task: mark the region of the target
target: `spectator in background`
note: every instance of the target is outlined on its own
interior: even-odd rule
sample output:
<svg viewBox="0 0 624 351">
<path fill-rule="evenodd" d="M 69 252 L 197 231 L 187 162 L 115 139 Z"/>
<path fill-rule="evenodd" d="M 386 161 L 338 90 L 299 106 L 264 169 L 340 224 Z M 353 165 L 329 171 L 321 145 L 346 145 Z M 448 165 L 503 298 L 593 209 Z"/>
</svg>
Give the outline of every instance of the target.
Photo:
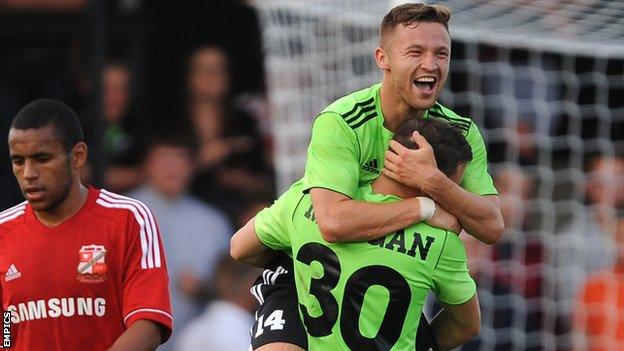
<svg viewBox="0 0 624 351">
<path fill-rule="evenodd" d="M 590 275 L 580 290 L 577 307 L 575 309 L 575 330 L 581 337 L 574 343 L 578 350 L 596 351 L 619 350 L 624 344 L 624 216 L 619 217 L 616 224 L 614 241 L 617 247 L 616 261 L 614 266 L 604 271 Z"/>
<path fill-rule="evenodd" d="M 166 256 L 169 269 L 171 298 L 175 328 L 183 327 L 186 322 L 200 314 L 201 308 L 197 297 L 202 291 L 202 282 L 211 277 L 218 257 L 228 250 L 229 239 L 232 229 L 229 222 L 221 212 L 214 208 L 201 202 L 188 192 L 193 173 L 194 163 L 192 148 L 184 140 L 171 137 L 159 139 L 150 144 L 144 166 L 146 181 L 141 187 L 131 193 L 133 197 L 139 199 L 149 205 L 159 218 L 163 244 L 166 248 Z M 162 349 L 170 351 L 176 342 L 175 336 Z"/>
<path fill-rule="evenodd" d="M 494 182 L 496 187 L 499 192 L 501 212 L 505 223 L 505 234 L 502 240 L 511 239 L 509 236 L 524 238 L 525 236 L 524 232 L 531 222 L 528 209 L 528 202 L 531 198 L 534 188 L 534 184 L 523 169 L 516 165 L 506 165 L 496 171 L 494 177 Z M 470 236 L 462 236 L 469 258 L 469 267 L 472 274 L 478 277 L 482 274 L 489 276 L 495 275 L 494 271 L 495 267 L 491 265 L 491 260 L 500 260 L 498 251 L 501 251 L 501 248 L 515 242 L 513 240 L 493 246 L 484 245 Z"/>
<path fill-rule="evenodd" d="M 107 187 L 114 191 L 124 192 L 138 185 L 142 181 L 140 163 L 145 145 L 145 125 L 141 123 L 132 106 L 131 82 L 131 74 L 127 65 L 120 61 L 109 61 L 105 66 L 102 76 L 103 90 L 103 111 L 106 127 L 104 134 L 104 150 L 107 154 L 108 164 L 104 180 Z M 92 131 L 92 133 L 100 133 L 100 131 Z"/>
<path fill-rule="evenodd" d="M 211 351 L 247 351 L 249 347 L 249 333 L 250 327 L 254 322 L 252 312 L 256 307 L 256 302 L 249 293 L 249 289 L 260 270 L 248 265 L 236 262 L 229 255 L 225 255 L 220 258 L 215 271 L 215 280 L 214 285 L 217 291 L 218 299 L 208 305 L 201 317 L 193 321 L 180 331 L 179 341 L 177 351 L 194 351 L 198 350 Z"/>
<path fill-rule="evenodd" d="M 570 332 L 572 327 L 571 323 L 576 305 L 575 299 L 581 285 L 589 274 L 611 267 L 615 261 L 615 248 L 613 244 L 613 239 L 617 224 L 616 210 L 624 208 L 624 157 L 599 155 L 589 158 L 586 169 L 587 181 L 585 190 L 587 205 L 575 213 L 574 217 L 565 230 L 556 237 L 556 262 L 558 271 L 556 291 L 558 302 L 558 310 L 561 333 L 565 334 Z"/>
<path fill-rule="evenodd" d="M 126 63 L 114 59 L 108 61 L 103 68 L 102 77 L 102 103 L 105 131 L 95 129 L 92 118 L 86 118 L 82 122 L 85 126 L 85 132 L 89 139 L 103 138 L 103 147 L 107 160 L 107 165 L 103 180 L 105 188 L 121 193 L 126 192 L 142 183 L 141 161 L 144 156 L 145 140 L 148 133 L 146 126 L 137 114 L 131 91 L 132 77 L 130 70 Z M 91 164 L 88 164 L 83 174 L 89 184 L 92 173 Z M 90 80 L 85 80 L 80 83 L 88 90 L 92 83 Z M 83 115 L 89 115 L 86 111 Z"/>
<path fill-rule="evenodd" d="M 546 341 L 540 336 L 530 334 L 541 329 L 544 318 L 544 307 L 541 300 L 544 287 L 543 270 L 539 268 L 544 262 L 546 253 L 542 242 L 543 236 L 531 230 L 533 214 L 531 210 L 530 201 L 534 194 L 535 184 L 526 171 L 514 164 L 506 164 L 493 173 L 494 184 L 499 193 L 501 211 L 505 225 L 505 232 L 499 242 L 491 246 L 486 245 L 469 236 L 462 236 L 468 254 L 470 271 L 477 282 L 483 316 L 491 316 L 482 320 L 483 329 L 492 329 L 498 334 L 493 345 L 486 344 L 488 338 L 478 337 L 467 343 L 463 349 L 468 350 L 494 349 L 499 350 L 521 349 L 526 350 L 542 350 Z M 506 337 L 505 330 L 519 329 L 524 332 L 512 337 Z"/>
<path fill-rule="evenodd" d="M 252 197 L 260 193 L 272 192 L 270 170 L 266 161 L 267 156 L 256 121 L 253 117 L 234 106 L 230 94 L 230 82 L 229 61 L 224 49 L 210 45 L 197 48 L 189 57 L 186 86 L 186 111 L 189 118 L 189 122 L 199 144 L 198 160 L 199 172 L 193 186 L 194 193 L 226 211 L 230 217 L 234 221 L 245 198 Z"/>
</svg>

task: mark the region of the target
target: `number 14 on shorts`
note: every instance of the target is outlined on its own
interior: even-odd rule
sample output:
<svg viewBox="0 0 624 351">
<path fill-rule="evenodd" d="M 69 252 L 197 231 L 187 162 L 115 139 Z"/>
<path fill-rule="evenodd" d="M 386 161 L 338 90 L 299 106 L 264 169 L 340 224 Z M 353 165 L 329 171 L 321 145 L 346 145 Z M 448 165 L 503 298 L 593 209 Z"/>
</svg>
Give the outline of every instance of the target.
<svg viewBox="0 0 624 351">
<path fill-rule="evenodd" d="M 275 310 L 264 320 L 265 314 L 260 315 L 257 319 L 257 329 L 254 337 L 258 337 L 263 334 L 265 328 L 270 328 L 270 330 L 283 330 L 286 321 L 283 318 L 283 310 Z"/>
</svg>

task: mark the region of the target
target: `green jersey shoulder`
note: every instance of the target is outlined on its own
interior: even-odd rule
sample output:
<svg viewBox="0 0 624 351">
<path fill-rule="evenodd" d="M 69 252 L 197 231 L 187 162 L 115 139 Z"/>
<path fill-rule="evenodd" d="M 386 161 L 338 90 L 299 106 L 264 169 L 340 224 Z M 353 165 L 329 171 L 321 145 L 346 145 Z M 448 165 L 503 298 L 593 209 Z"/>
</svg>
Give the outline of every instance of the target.
<svg viewBox="0 0 624 351">
<path fill-rule="evenodd" d="M 326 188 L 346 195 L 353 199 L 358 187 L 368 184 L 379 175 L 383 166 L 384 154 L 387 149 L 388 143 L 394 134 L 384 127 L 379 94 L 381 85 L 377 84 L 345 96 L 331 104 L 320 113 L 315 120 L 312 130 L 312 135 L 309 147 L 304 178 L 305 190 L 316 187 Z"/>
<path fill-rule="evenodd" d="M 341 193 L 353 199 L 358 188 L 371 183 L 381 172 L 389 142 L 394 134 L 384 126 L 384 120 L 381 108 L 380 95 L 381 83 L 345 96 L 331 104 L 318 115 L 313 124 L 311 140 L 308 149 L 304 178 L 304 192 L 316 187 L 324 188 Z M 473 151 L 473 161 L 467 166 L 466 175 L 461 185 L 467 190 L 480 195 L 498 194 L 487 170 L 487 157 L 485 145 L 477 127 L 469 118 L 460 116 L 437 102 L 425 115 L 424 119 L 432 116 L 445 119 L 462 130 Z"/>
</svg>

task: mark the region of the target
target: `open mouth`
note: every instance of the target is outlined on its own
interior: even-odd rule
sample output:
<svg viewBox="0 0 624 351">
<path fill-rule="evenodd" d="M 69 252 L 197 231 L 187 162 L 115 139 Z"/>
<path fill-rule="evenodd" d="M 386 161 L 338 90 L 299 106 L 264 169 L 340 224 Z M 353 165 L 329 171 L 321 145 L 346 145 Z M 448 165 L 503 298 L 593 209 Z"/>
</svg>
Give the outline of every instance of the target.
<svg viewBox="0 0 624 351">
<path fill-rule="evenodd" d="M 413 83 L 416 87 L 418 89 L 424 93 L 429 94 L 434 91 L 434 89 L 437 83 L 437 79 L 435 77 L 429 76 L 425 76 L 427 77 L 420 77 L 414 80 Z"/>
</svg>

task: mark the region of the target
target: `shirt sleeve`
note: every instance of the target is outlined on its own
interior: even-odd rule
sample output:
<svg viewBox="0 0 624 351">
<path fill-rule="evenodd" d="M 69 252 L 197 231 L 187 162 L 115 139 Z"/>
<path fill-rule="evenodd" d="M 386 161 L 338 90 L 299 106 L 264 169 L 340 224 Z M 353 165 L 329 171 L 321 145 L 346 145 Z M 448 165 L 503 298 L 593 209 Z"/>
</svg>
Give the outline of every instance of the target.
<svg viewBox="0 0 624 351">
<path fill-rule="evenodd" d="M 144 205 L 137 207 L 137 213 L 128 215 L 126 225 L 127 245 L 122 284 L 123 296 L 123 309 L 124 323 L 127 328 L 140 319 L 150 320 L 163 326 L 166 331 L 162 338 L 162 342 L 166 341 L 172 333 L 173 323 L 170 304 L 169 281 L 164 251 L 157 224 L 151 211 Z"/>
<path fill-rule="evenodd" d="M 433 279 L 434 291 L 441 302 L 450 305 L 457 305 L 462 304 L 470 300 L 476 293 L 476 284 L 469 274 L 467 266 L 467 256 L 463 244 L 457 235 L 447 232 L 444 247 L 438 262 L 433 273 Z"/>
<path fill-rule="evenodd" d="M 287 222 L 291 219 L 292 215 L 287 208 L 294 208 L 292 202 L 304 196 L 308 196 L 302 193 L 295 188 L 291 188 L 285 193 L 277 199 L 273 205 L 260 211 L 255 217 L 254 226 L 256 234 L 261 242 L 268 247 L 274 250 L 278 250 L 291 251 L 291 242 Z"/>
<path fill-rule="evenodd" d="M 341 193 L 353 199 L 358 186 L 359 174 L 359 146 L 356 134 L 338 114 L 327 112 L 318 116 L 313 124 L 311 141 L 308 148 L 304 179 L 304 191 L 306 192 L 313 188 L 324 188 Z"/>
<path fill-rule="evenodd" d="M 484 142 L 478 128 L 475 123 L 471 123 L 466 139 L 469 143 L 472 150 L 473 158 L 471 162 L 467 165 L 462 181 L 461 186 L 468 191 L 480 195 L 498 195 L 498 192 L 494 186 L 492 178 L 488 172 L 487 161 L 487 154 Z"/>
</svg>

